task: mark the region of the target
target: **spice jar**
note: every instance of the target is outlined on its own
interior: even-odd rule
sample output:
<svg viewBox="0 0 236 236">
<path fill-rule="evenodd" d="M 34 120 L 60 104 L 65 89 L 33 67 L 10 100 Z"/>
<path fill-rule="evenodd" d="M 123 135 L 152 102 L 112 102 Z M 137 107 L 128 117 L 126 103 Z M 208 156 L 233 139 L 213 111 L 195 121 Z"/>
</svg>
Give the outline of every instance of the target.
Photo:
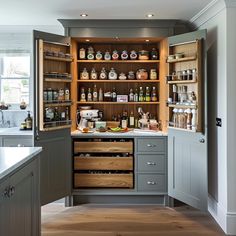
<svg viewBox="0 0 236 236">
<path fill-rule="evenodd" d="M 107 78 L 107 73 L 104 67 L 103 67 L 100 73 L 99 78 L 101 80 L 106 80 Z"/>
<path fill-rule="evenodd" d="M 136 79 L 139 80 L 147 80 L 148 78 L 148 72 L 144 69 L 139 69 L 136 73 Z"/>
<path fill-rule="evenodd" d="M 114 68 L 111 68 L 111 69 L 108 75 L 108 79 L 111 80 L 116 80 L 117 78 L 117 74 Z"/>
<path fill-rule="evenodd" d="M 82 59 L 86 59 L 86 50 L 83 48 L 82 47 L 79 51 L 79 58 Z"/>
<path fill-rule="evenodd" d="M 60 88 L 58 94 L 58 100 L 62 101 L 65 100 L 64 89 L 62 88 Z"/>
<path fill-rule="evenodd" d="M 93 47 L 90 46 L 88 49 L 87 58 L 89 60 L 94 60 L 94 52 L 95 54 Z"/>
<path fill-rule="evenodd" d="M 90 75 L 90 79 L 93 80 L 97 80 L 98 76 L 96 71 L 95 68 L 92 68 Z"/>
<path fill-rule="evenodd" d="M 112 54 L 112 59 L 114 60 L 118 60 L 119 59 L 119 55 L 117 50 L 114 50 Z"/>
<path fill-rule="evenodd" d="M 128 58 L 128 54 L 126 50 L 123 50 L 121 56 L 122 61 L 123 60 L 127 60 Z"/>
<path fill-rule="evenodd" d="M 138 56 L 136 51 L 134 50 L 133 49 L 130 53 L 130 59 L 132 60 L 136 60 Z"/>
<path fill-rule="evenodd" d="M 157 80 L 157 70 L 155 69 L 151 69 L 150 72 L 150 80 Z"/>
<path fill-rule="evenodd" d="M 86 68 L 85 67 L 81 73 L 80 78 L 82 80 L 88 80 L 89 78 L 89 74 Z"/>
<path fill-rule="evenodd" d="M 53 92 L 52 88 L 48 88 L 47 91 L 47 100 L 48 102 L 52 102 L 53 100 Z"/>
<path fill-rule="evenodd" d="M 120 73 L 119 76 L 119 80 L 126 80 L 127 78 L 128 77 L 124 74 L 126 73 Z"/>
<path fill-rule="evenodd" d="M 102 51 L 97 51 L 95 58 L 96 56 L 96 60 L 102 60 L 103 56 L 101 52 Z"/>
<path fill-rule="evenodd" d="M 145 50 L 141 50 L 140 52 L 139 50 L 139 60 L 148 60 L 149 58 L 149 52 Z"/>
<path fill-rule="evenodd" d="M 135 75 L 134 71 L 129 71 L 128 74 L 128 79 L 131 80 L 135 80 Z"/>
<path fill-rule="evenodd" d="M 111 55 L 109 51 L 106 51 L 104 55 L 104 60 L 111 60 Z"/>
</svg>

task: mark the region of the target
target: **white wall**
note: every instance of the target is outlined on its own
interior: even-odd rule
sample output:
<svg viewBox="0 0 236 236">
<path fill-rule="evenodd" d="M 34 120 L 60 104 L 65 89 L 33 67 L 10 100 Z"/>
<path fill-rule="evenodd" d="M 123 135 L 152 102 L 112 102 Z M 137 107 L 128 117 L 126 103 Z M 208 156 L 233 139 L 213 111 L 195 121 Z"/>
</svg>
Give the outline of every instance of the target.
<svg viewBox="0 0 236 236">
<path fill-rule="evenodd" d="M 196 27 L 196 29 L 207 29 L 208 33 L 206 42 L 208 61 L 207 65 L 208 77 L 208 136 L 209 180 L 209 203 L 208 205 L 209 211 L 227 234 L 236 234 L 236 170 L 236 159 L 235 155 L 236 151 L 236 86 L 236 30 L 235 23 L 236 15 L 235 0 L 219 0 L 213 2 L 193 19 L 192 22 Z M 215 122 L 216 117 L 222 118 L 222 127 L 216 127 Z"/>
</svg>

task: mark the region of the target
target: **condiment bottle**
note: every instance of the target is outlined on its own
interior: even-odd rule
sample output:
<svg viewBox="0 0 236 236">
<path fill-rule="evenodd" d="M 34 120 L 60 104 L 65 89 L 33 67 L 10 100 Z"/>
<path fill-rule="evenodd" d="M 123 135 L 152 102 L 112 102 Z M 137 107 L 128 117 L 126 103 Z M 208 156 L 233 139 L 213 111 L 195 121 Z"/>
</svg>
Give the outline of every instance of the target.
<svg viewBox="0 0 236 236">
<path fill-rule="evenodd" d="M 115 102 L 117 101 L 117 95 L 115 87 L 114 86 L 112 93 L 112 101 Z"/>
<path fill-rule="evenodd" d="M 121 128 L 126 129 L 128 126 L 128 122 L 127 111 L 124 111 L 121 119 Z"/>
<path fill-rule="evenodd" d="M 103 101 L 103 91 L 101 87 L 99 90 L 99 96 L 98 100 L 101 101 Z"/>
<path fill-rule="evenodd" d="M 139 100 L 138 89 L 136 88 L 134 96 L 134 102 L 138 102 Z"/>
<path fill-rule="evenodd" d="M 129 102 L 133 102 L 134 100 L 134 93 L 132 87 L 129 92 Z"/>
<path fill-rule="evenodd" d="M 87 100 L 88 102 L 92 102 L 92 95 L 91 88 L 88 88 Z"/>
<path fill-rule="evenodd" d="M 157 96 L 156 87 L 153 87 L 152 89 L 151 96 L 151 100 L 152 102 L 156 102 L 157 100 Z"/>
<path fill-rule="evenodd" d="M 30 111 L 28 111 L 28 114 L 26 120 L 25 118 L 26 128 L 28 130 L 32 130 L 32 119 L 30 115 Z"/>
<path fill-rule="evenodd" d="M 139 102 L 143 102 L 144 100 L 144 93 L 142 87 L 140 87 L 139 92 L 139 100 L 138 98 Z"/>
<path fill-rule="evenodd" d="M 129 121 L 129 126 L 130 128 L 134 128 L 135 126 L 135 120 L 133 111 L 130 112 Z"/>
<path fill-rule="evenodd" d="M 150 91 L 149 87 L 146 87 L 145 100 L 146 102 L 150 102 L 151 98 L 150 95 Z"/>
<path fill-rule="evenodd" d="M 81 90 L 80 101 L 82 102 L 86 102 L 86 99 L 85 90 L 82 86 Z"/>
<path fill-rule="evenodd" d="M 98 96 L 96 84 L 95 83 L 93 90 L 93 101 L 96 102 L 97 102 L 98 98 Z"/>
</svg>

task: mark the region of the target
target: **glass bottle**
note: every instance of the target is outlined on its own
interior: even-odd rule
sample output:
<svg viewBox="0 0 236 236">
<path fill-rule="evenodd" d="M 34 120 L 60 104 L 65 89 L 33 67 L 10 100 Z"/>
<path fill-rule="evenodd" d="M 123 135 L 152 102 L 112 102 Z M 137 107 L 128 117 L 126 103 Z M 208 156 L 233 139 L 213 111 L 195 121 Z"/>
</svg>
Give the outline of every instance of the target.
<svg viewBox="0 0 236 236">
<path fill-rule="evenodd" d="M 112 94 L 112 101 L 115 102 L 117 101 L 117 93 L 115 87 L 113 87 Z"/>
<path fill-rule="evenodd" d="M 82 86 L 81 90 L 80 101 L 82 102 L 86 102 L 86 97 L 85 90 Z"/>
<path fill-rule="evenodd" d="M 173 111 L 172 121 L 173 123 L 173 127 L 178 127 L 178 109 L 174 108 Z"/>
<path fill-rule="evenodd" d="M 150 91 L 149 87 L 146 87 L 145 100 L 146 102 L 150 102 L 151 101 L 150 92 Z"/>
<path fill-rule="evenodd" d="M 70 118 L 69 113 L 69 109 L 70 108 L 66 107 L 66 113 L 65 118 L 68 124 L 69 124 Z"/>
<path fill-rule="evenodd" d="M 122 129 L 126 129 L 128 126 L 128 122 L 127 111 L 124 111 L 122 115 L 121 122 L 121 127 Z"/>
<path fill-rule="evenodd" d="M 187 123 L 186 121 L 187 125 L 186 128 L 189 130 L 191 130 L 192 120 L 192 114 L 191 109 L 187 109 L 186 111 L 187 115 Z"/>
<path fill-rule="evenodd" d="M 138 102 L 139 100 L 138 89 L 136 87 L 134 95 L 134 102 Z"/>
<path fill-rule="evenodd" d="M 92 102 L 93 98 L 91 90 L 91 88 L 88 88 L 87 100 L 88 102 Z"/>
<path fill-rule="evenodd" d="M 28 130 L 32 130 L 32 117 L 30 115 L 30 111 L 28 111 L 28 114 L 26 120 L 25 118 L 26 128 Z"/>
<path fill-rule="evenodd" d="M 132 87 L 129 92 L 129 102 L 133 102 L 134 100 L 134 93 Z"/>
<path fill-rule="evenodd" d="M 153 87 L 152 89 L 151 96 L 151 100 L 152 102 L 156 102 L 157 100 L 157 96 L 156 87 Z"/>
<path fill-rule="evenodd" d="M 59 110 L 58 112 L 58 107 L 55 107 L 54 112 L 54 121 L 59 121 L 60 119 Z"/>
<path fill-rule="evenodd" d="M 97 102 L 98 100 L 98 94 L 96 85 L 95 83 L 93 90 L 93 102 Z"/>
<path fill-rule="evenodd" d="M 173 103 L 175 103 L 179 100 L 178 99 L 177 86 L 175 85 L 173 85 L 173 98 L 172 99 Z"/>
<path fill-rule="evenodd" d="M 192 111 L 192 121 L 191 119 L 192 126 L 192 130 L 195 131 L 196 131 L 197 127 L 197 113 L 196 109 L 192 109 L 191 113 Z"/>
<path fill-rule="evenodd" d="M 84 48 L 80 48 L 79 53 L 79 58 L 82 59 L 86 59 L 86 50 Z"/>
<path fill-rule="evenodd" d="M 144 100 L 144 93 L 142 87 L 140 87 L 139 92 L 139 100 L 138 98 L 139 102 L 143 102 Z"/>
<path fill-rule="evenodd" d="M 130 128 L 134 128 L 135 126 L 135 120 L 133 111 L 130 112 L 129 121 L 129 126 Z"/>
<path fill-rule="evenodd" d="M 98 99 L 100 102 L 103 101 L 103 91 L 101 87 L 99 90 L 99 98 Z"/>
</svg>

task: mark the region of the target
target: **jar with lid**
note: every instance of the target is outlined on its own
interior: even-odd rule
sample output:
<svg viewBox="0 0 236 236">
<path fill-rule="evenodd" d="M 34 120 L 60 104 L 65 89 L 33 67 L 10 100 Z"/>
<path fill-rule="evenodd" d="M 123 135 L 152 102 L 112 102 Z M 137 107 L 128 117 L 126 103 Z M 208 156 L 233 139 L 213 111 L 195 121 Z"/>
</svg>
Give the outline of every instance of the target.
<svg viewBox="0 0 236 236">
<path fill-rule="evenodd" d="M 128 54 L 126 50 L 123 50 L 121 54 L 121 59 L 123 60 L 127 60 L 128 58 Z"/>
<path fill-rule="evenodd" d="M 114 60 L 118 60 L 119 58 L 119 54 L 117 50 L 114 50 L 112 54 L 112 59 Z"/>
<path fill-rule="evenodd" d="M 104 67 L 103 67 L 100 73 L 99 78 L 101 80 L 106 80 L 107 78 L 107 73 Z"/>
<path fill-rule="evenodd" d="M 192 109 L 191 113 L 192 111 L 192 121 L 191 119 L 192 126 L 192 130 L 195 131 L 196 131 L 197 127 L 197 110 L 196 109 Z"/>
<path fill-rule="evenodd" d="M 80 101 L 82 102 L 86 102 L 86 96 L 84 87 L 81 88 Z"/>
<path fill-rule="evenodd" d="M 84 48 L 80 48 L 79 53 L 79 57 L 81 60 L 86 59 L 86 50 Z"/>
<path fill-rule="evenodd" d="M 54 91 L 53 89 L 53 101 L 57 101 L 58 100 L 59 92 L 56 88 Z"/>
<path fill-rule="evenodd" d="M 60 88 L 58 92 L 58 100 L 61 101 L 65 100 L 65 98 L 64 89 L 62 88 Z"/>
<path fill-rule="evenodd" d="M 189 69 L 187 71 L 187 80 L 192 80 L 192 71 L 193 70 Z"/>
<path fill-rule="evenodd" d="M 94 54 L 95 54 L 94 50 L 92 46 L 91 45 L 88 49 L 87 55 L 87 59 L 90 60 L 94 60 Z"/>
<path fill-rule="evenodd" d="M 173 110 L 172 119 L 172 126 L 174 127 L 178 127 L 178 109 L 174 108 Z"/>
<path fill-rule="evenodd" d="M 97 80 L 98 79 L 98 75 L 95 69 L 96 68 L 92 68 L 90 75 L 90 79 L 93 80 Z"/>
<path fill-rule="evenodd" d="M 188 78 L 187 70 L 183 70 L 182 73 L 182 80 L 187 80 Z"/>
<path fill-rule="evenodd" d="M 187 114 L 187 119 L 186 124 L 187 122 L 187 127 L 185 127 L 189 130 L 191 130 L 192 118 L 192 114 L 191 109 L 186 109 L 186 111 L 185 111 Z"/>
<path fill-rule="evenodd" d="M 151 60 L 158 60 L 158 53 L 156 48 L 152 48 L 150 55 L 151 56 Z"/>
<path fill-rule="evenodd" d="M 127 79 L 127 75 L 126 77 L 125 72 L 124 74 L 123 72 L 119 74 L 119 80 L 126 80 Z"/>
<path fill-rule="evenodd" d="M 197 70 L 196 69 L 192 69 L 192 80 L 195 82 L 197 79 Z"/>
<path fill-rule="evenodd" d="M 139 80 L 147 80 L 148 78 L 148 72 L 144 69 L 139 69 L 136 73 L 136 79 Z"/>
<path fill-rule="evenodd" d="M 96 56 L 95 55 L 96 60 L 102 60 L 103 56 L 101 52 L 102 51 L 97 51 Z"/>
<path fill-rule="evenodd" d="M 185 114 L 183 109 L 179 109 L 178 112 L 178 127 L 180 128 L 184 128 L 185 124 Z"/>
<path fill-rule="evenodd" d="M 89 74 L 86 68 L 84 68 L 80 75 L 80 79 L 83 80 L 88 80 L 89 78 Z"/>
<path fill-rule="evenodd" d="M 44 101 L 48 101 L 48 90 L 44 90 L 43 93 L 43 99 Z"/>
<path fill-rule="evenodd" d="M 111 69 L 108 75 L 108 79 L 111 80 L 116 80 L 117 78 L 117 74 L 114 68 L 111 68 Z"/>
<path fill-rule="evenodd" d="M 65 100 L 68 101 L 70 100 L 70 92 L 69 88 L 65 88 Z"/>
<path fill-rule="evenodd" d="M 134 50 L 133 49 L 130 53 L 130 59 L 132 60 L 136 60 L 138 56 L 136 51 Z"/>
<path fill-rule="evenodd" d="M 140 52 L 139 50 L 139 60 L 149 60 L 149 52 L 145 50 L 141 50 Z"/>
<path fill-rule="evenodd" d="M 157 70 L 155 69 L 151 69 L 150 72 L 150 80 L 157 80 Z"/>
<path fill-rule="evenodd" d="M 106 51 L 104 55 L 104 60 L 111 60 L 111 55 L 109 51 Z"/>
<path fill-rule="evenodd" d="M 47 91 L 47 100 L 48 102 L 52 102 L 53 100 L 53 92 L 52 88 L 48 88 Z"/>
<path fill-rule="evenodd" d="M 53 120 L 54 118 L 54 109 L 50 107 L 46 107 L 45 110 L 45 122 L 48 122 Z"/>
<path fill-rule="evenodd" d="M 131 80 L 135 80 L 135 75 L 134 71 L 129 71 L 128 74 L 128 79 Z"/>
</svg>

